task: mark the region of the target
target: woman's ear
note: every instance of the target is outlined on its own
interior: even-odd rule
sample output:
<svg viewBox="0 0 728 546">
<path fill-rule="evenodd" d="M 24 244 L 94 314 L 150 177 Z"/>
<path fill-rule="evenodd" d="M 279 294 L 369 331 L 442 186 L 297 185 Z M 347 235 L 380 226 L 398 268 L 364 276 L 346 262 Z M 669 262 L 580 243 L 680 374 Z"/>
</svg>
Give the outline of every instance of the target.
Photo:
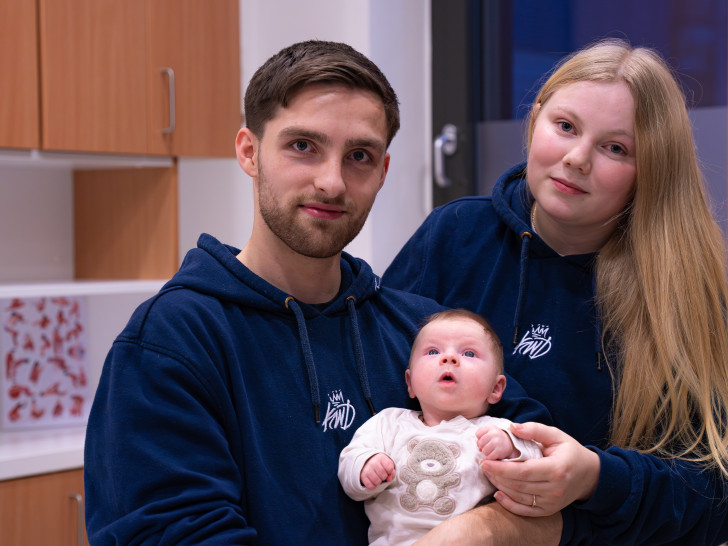
<svg viewBox="0 0 728 546">
<path fill-rule="evenodd" d="M 236 138 L 236 153 L 238 162 L 244 172 L 254 179 L 258 174 L 258 161 L 259 139 L 246 127 L 242 127 L 239 131 Z"/>
</svg>

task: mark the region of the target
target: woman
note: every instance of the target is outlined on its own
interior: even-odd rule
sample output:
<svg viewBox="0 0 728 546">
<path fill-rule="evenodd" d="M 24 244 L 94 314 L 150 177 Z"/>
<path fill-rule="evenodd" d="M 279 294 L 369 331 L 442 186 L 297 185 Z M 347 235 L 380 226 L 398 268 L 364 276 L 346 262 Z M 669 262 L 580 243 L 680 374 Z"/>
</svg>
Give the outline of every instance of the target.
<svg viewBox="0 0 728 546">
<path fill-rule="evenodd" d="M 716 544 L 728 538 L 728 487 L 728 340 L 725 308 L 727 300 L 724 237 L 709 211 L 683 96 L 666 63 L 653 51 L 615 40 L 601 41 L 565 59 L 541 88 L 531 111 L 528 129 L 528 162 L 504 173 L 490 198 L 463 198 L 435 210 L 398 255 L 384 276 L 384 284 L 429 296 L 450 307 L 465 307 L 484 315 L 513 347 L 506 351 L 506 370 L 551 411 L 557 429 L 528 423 L 515 433 L 544 443 L 545 458 L 514 467 L 512 463 L 486 462 L 483 470 L 500 491 L 495 499 L 513 513 L 532 516 L 562 513 L 562 542 Z"/>
</svg>

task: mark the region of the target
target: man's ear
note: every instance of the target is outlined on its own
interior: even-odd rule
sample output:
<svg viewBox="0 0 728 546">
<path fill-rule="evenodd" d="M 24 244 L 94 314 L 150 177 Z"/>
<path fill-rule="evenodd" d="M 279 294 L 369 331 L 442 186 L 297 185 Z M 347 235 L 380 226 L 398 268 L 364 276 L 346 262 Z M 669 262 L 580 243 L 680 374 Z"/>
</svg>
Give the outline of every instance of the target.
<svg viewBox="0 0 728 546">
<path fill-rule="evenodd" d="M 490 404 L 494 404 L 500 401 L 506 386 L 506 379 L 505 375 L 501 374 L 498 376 L 492 392 L 487 398 L 487 402 Z"/>
<path fill-rule="evenodd" d="M 237 160 L 243 171 L 251 177 L 255 178 L 258 174 L 258 162 L 259 140 L 248 127 L 242 127 L 239 131 L 235 140 Z"/>
<path fill-rule="evenodd" d="M 385 181 L 385 180 L 388 170 L 390 162 L 390 154 L 386 153 L 384 158 L 384 162 L 380 181 L 378 190 L 379 189 L 380 191 L 382 187 Z"/>
</svg>

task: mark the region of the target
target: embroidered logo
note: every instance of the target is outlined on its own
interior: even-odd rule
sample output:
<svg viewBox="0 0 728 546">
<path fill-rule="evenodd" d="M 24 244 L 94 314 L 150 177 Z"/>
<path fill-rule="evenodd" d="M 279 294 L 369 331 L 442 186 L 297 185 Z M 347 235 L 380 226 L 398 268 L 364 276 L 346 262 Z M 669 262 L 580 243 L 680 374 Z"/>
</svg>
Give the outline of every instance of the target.
<svg viewBox="0 0 728 546">
<path fill-rule="evenodd" d="M 351 426 L 355 418 L 356 413 L 355 409 L 348 399 L 345 400 L 341 389 L 328 394 L 328 401 L 326 413 L 323 423 L 323 430 L 339 428 L 345 430 Z"/>
<path fill-rule="evenodd" d="M 548 353 L 551 348 L 551 336 L 547 336 L 550 326 L 538 325 L 535 327 L 532 325 L 530 330 L 526 332 L 521 340 L 515 348 L 512 354 L 518 353 L 527 356 L 531 359 L 540 357 Z"/>
</svg>

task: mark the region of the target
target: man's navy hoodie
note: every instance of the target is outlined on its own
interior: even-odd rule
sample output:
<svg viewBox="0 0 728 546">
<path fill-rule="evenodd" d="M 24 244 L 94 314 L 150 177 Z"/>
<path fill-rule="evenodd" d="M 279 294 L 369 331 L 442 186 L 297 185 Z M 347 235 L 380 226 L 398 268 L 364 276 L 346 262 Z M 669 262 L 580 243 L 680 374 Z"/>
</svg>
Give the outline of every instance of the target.
<svg viewBox="0 0 728 546">
<path fill-rule="evenodd" d="M 297 301 L 251 272 L 236 257 L 238 250 L 222 244 L 209 235 L 201 235 L 198 246 L 187 254 L 179 272 L 152 298 L 139 307 L 113 345 L 106 360 L 88 424 L 85 457 L 86 513 L 88 534 L 92 544 L 366 544 L 368 523 L 361 504 L 352 500 L 342 491 L 337 478 L 338 456 L 356 430 L 374 411 L 390 406 L 411 407 L 404 379 L 410 344 L 423 318 L 443 307 L 428 299 L 383 287 L 366 263 L 345 254 L 341 257 L 341 292 L 327 305 L 310 305 Z M 540 416 L 524 410 L 517 383 L 506 389 L 514 401 L 504 416 L 526 419 Z"/>
<path fill-rule="evenodd" d="M 560 257 L 535 234 L 530 223 L 531 198 L 524 179 L 525 163 L 508 170 L 497 182 L 492 197 L 470 197 L 457 200 L 434 210 L 394 260 L 383 276 L 383 284 L 435 299 L 448 307 L 466 307 L 487 317 L 504 343 L 506 371 L 516 379 L 530 396 L 543 403 L 551 413 L 555 425 L 600 455 L 601 469 L 597 490 L 587 502 L 574 504 L 562 512 L 564 523 L 562 544 L 717 544 L 728 539 L 728 502 L 725 482 L 712 473 L 685 462 L 669 461 L 609 446 L 609 421 L 612 405 L 612 377 L 601 351 L 601 325 L 594 297 L 594 254 Z"/>
</svg>

